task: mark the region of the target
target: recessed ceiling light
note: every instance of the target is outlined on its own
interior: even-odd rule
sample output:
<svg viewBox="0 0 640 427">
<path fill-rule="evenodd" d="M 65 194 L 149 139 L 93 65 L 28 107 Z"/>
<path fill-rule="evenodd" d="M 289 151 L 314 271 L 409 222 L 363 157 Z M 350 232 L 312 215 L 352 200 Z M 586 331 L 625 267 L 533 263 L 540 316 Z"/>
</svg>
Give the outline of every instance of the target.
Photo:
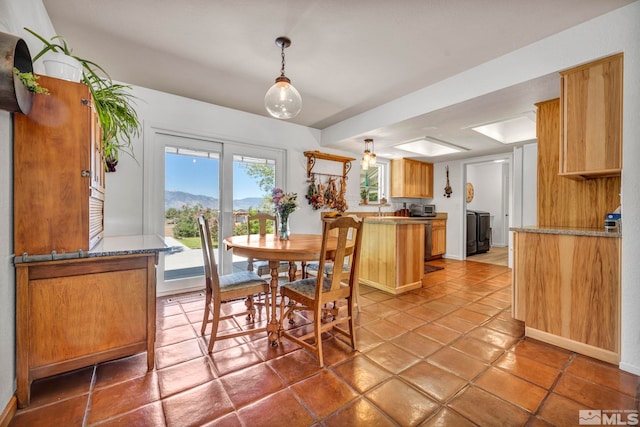
<svg viewBox="0 0 640 427">
<path fill-rule="evenodd" d="M 533 119 L 528 114 L 517 117 L 477 126 L 470 128 L 473 130 L 497 141 L 504 144 L 509 144 L 536 139 L 536 130 L 535 113 Z"/>
<path fill-rule="evenodd" d="M 429 157 L 434 157 L 442 155 L 455 153 L 463 151 L 467 151 L 467 149 L 437 139 L 432 137 L 426 138 L 427 137 L 394 146 L 395 148 L 421 155 Z"/>
</svg>

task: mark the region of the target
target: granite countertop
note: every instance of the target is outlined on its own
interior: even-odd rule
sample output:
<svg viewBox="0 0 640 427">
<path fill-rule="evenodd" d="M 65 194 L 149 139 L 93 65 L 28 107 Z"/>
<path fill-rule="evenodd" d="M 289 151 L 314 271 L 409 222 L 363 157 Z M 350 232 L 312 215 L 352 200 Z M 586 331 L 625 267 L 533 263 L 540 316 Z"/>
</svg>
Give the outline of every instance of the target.
<svg viewBox="0 0 640 427">
<path fill-rule="evenodd" d="M 447 219 L 448 215 L 447 213 L 436 213 L 436 216 L 432 217 L 413 217 L 391 216 L 373 216 L 364 218 L 365 222 L 380 222 L 398 224 L 405 224 L 426 223 L 435 220 Z"/>
<path fill-rule="evenodd" d="M 81 251 L 65 253 L 60 253 L 52 252 L 51 254 L 25 255 L 14 257 L 14 264 L 33 262 L 99 257 L 142 254 L 163 252 L 172 250 L 161 236 L 155 235 L 130 235 L 128 236 L 118 236 L 106 237 L 102 239 L 92 248 L 88 251 Z"/>
<path fill-rule="evenodd" d="M 603 228 L 589 228 L 567 227 L 550 227 L 528 226 L 522 227 L 509 227 L 510 231 L 543 234 L 569 235 L 603 237 L 610 237 L 619 238 L 623 236 L 621 232 L 608 231 Z"/>
<path fill-rule="evenodd" d="M 88 257 L 94 257 L 138 254 L 162 252 L 171 250 L 162 237 L 157 235 L 133 235 L 129 236 L 119 236 L 105 237 L 92 248 L 88 253 Z"/>
</svg>

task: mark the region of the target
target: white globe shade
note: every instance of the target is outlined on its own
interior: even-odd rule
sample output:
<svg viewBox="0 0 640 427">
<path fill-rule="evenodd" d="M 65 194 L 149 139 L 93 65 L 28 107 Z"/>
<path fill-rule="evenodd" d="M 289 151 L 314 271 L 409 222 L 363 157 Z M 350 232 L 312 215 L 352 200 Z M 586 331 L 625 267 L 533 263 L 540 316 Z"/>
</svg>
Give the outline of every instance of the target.
<svg viewBox="0 0 640 427">
<path fill-rule="evenodd" d="M 289 119 L 298 115 L 301 110 L 302 101 L 299 93 L 290 83 L 288 78 L 279 77 L 274 84 L 266 93 L 264 102 L 266 110 L 274 117 L 280 119 Z"/>
</svg>

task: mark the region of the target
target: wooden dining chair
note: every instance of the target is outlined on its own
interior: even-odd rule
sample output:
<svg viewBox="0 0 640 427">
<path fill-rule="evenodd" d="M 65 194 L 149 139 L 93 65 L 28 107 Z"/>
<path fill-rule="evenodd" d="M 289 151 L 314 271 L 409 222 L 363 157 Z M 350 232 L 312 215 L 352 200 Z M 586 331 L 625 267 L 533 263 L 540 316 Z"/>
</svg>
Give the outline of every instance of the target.
<svg viewBox="0 0 640 427">
<path fill-rule="evenodd" d="M 335 265 L 349 264 L 349 276 L 346 280 L 340 275 L 335 274 L 330 278 L 324 274 L 283 284 L 280 288 L 279 340 L 283 336 L 316 354 L 319 366 L 323 366 L 322 333 L 331 330 L 349 338 L 352 348 L 356 350 L 354 305 L 355 290 L 359 275 L 359 263 L 362 221 L 349 217 L 323 218 L 322 245 L 317 270 L 322 273 L 328 260 L 333 260 Z M 288 329 L 284 329 L 286 319 L 290 319 L 289 314 L 295 310 L 304 310 L 313 312 L 313 330 L 301 336 L 294 331 L 295 326 L 287 322 Z M 346 313 L 334 311 L 336 302 L 346 300 Z M 338 241 L 336 247 L 329 244 L 334 238 Z M 337 326 L 346 322 L 347 329 Z M 322 316 L 328 309 L 331 316 Z M 337 229 L 337 236 L 331 232 Z M 348 238 L 355 235 L 353 239 Z"/>
<path fill-rule="evenodd" d="M 207 324 L 212 323 L 211 335 L 208 346 L 208 352 L 212 353 L 213 347 L 216 340 L 236 337 L 264 331 L 264 328 L 255 328 L 256 310 L 254 303 L 254 295 L 264 295 L 266 314 L 265 319 L 269 319 L 269 283 L 253 272 L 245 271 L 224 275 L 219 275 L 212 245 L 209 221 L 203 216 L 199 216 L 198 221 L 203 254 L 206 283 L 206 295 L 204 315 L 200 334 L 204 336 Z M 246 311 L 242 312 L 233 311 L 229 314 L 222 315 L 222 304 L 245 298 Z M 230 319 L 235 323 L 233 330 L 222 334 L 217 334 L 221 321 Z M 249 323 L 234 320 L 244 315 Z"/>
<path fill-rule="evenodd" d="M 273 224 L 274 234 L 277 234 L 278 224 L 276 216 L 262 212 L 258 212 L 253 215 L 248 214 L 246 217 L 247 231 L 248 237 L 251 233 L 251 222 L 258 221 L 259 227 L 258 231 L 260 236 L 267 236 L 267 222 L 271 220 Z M 265 260 L 255 260 L 252 258 L 247 258 L 248 264 L 247 268 L 250 272 L 255 270 L 258 276 L 263 276 L 267 274 L 271 274 L 271 270 L 269 266 L 269 262 Z M 281 261 L 277 271 L 280 273 L 288 273 L 290 268 L 289 262 L 285 261 Z"/>
</svg>

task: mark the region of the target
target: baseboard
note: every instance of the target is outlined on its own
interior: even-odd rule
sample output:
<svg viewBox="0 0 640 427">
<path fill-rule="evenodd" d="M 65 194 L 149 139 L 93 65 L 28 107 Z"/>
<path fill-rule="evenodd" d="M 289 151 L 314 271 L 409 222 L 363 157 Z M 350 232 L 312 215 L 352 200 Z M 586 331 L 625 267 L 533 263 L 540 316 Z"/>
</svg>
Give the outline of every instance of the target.
<svg viewBox="0 0 640 427">
<path fill-rule="evenodd" d="M 620 362 L 619 367 L 622 370 L 630 373 L 635 375 L 639 375 L 640 377 L 640 366 L 639 366 L 624 362 Z"/>
<path fill-rule="evenodd" d="M 17 399 L 14 394 L 9 401 L 0 415 L 0 427 L 7 427 L 13 418 L 17 410 Z"/>
</svg>

